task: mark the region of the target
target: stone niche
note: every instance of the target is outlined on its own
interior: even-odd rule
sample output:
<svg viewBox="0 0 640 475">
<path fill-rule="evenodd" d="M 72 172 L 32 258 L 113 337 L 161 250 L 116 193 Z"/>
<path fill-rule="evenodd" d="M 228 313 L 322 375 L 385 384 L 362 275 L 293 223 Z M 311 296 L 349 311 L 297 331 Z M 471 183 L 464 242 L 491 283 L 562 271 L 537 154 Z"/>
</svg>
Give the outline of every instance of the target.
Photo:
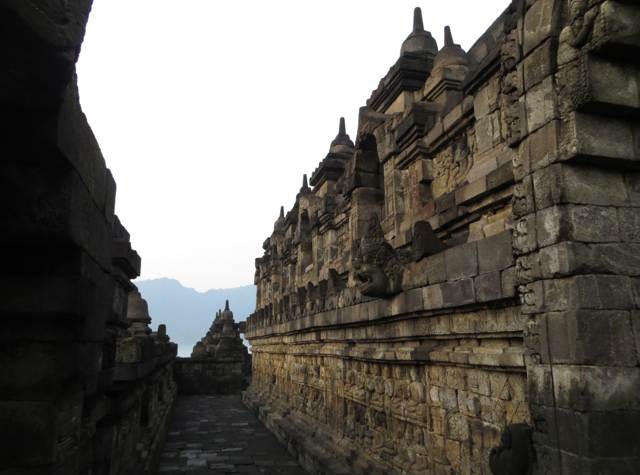
<svg viewBox="0 0 640 475">
<path fill-rule="evenodd" d="M 354 145 L 342 120 L 338 135 L 308 183 L 305 177 L 292 209 L 281 213 L 256 262 L 257 308 L 246 323 L 253 354 L 253 381 L 243 399 L 311 473 L 492 474 L 636 474 L 640 443 L 640 367 L 640 238 L 640 101 L 638 83 L 640 48 L 640 5 L 630 1 L 515 0 L 468 51 L 461 50 L 448 27 L 440 50 L 416 9 L 413 30 L 401 48 L 401 55 L 361 111 Z"/>
<path fill-rule="evenodd" d="M 244 322 L 236 323 L 227 300 L 225 309 L 218 312 L 208 332 L 194 347 L 190 358 L 177 358 L 174 371 L 175 379 L 178 385 L 179 393 L 187 395 L 198 394 L 214 395 L 219 394 L 240 394 L 249 387 L 247 377 L 251 376 L 251 356 L 240 335 L 244 330 Z"/>
<path fill-rule="evenodd" d="M 131 280 L 140 275 L 140 258 L 131 245 L 129 234 L 114 213 L 116 185 L 80 106 L 74 69 L 91 5 L 90 0 L 69 2 L 42 0 L 35 2 L 0 0 L 0 158 L 0 216 L 5 254 L 0 265 L 1 292 L 0 309 L 0 473 L 16 475 L 54 474 L 132 475 L 155 472 L 169 424 L 176 389 L 171 371 L 178 346 L 170 342 L 163 324 L 151 333 L 147 307 Z"/>
</svg>

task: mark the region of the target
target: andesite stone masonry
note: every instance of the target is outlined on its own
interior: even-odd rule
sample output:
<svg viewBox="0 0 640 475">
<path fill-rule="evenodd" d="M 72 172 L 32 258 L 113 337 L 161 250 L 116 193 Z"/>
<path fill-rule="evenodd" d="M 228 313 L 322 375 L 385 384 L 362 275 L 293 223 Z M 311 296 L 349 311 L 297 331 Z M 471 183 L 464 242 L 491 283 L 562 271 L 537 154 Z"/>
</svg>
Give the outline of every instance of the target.
<svg viewBox="0 0 640 475">
<path fill-rule="evenodd" d="M 132 281 L 141 274 L 141 261 L 115 211 L 116 185 L 79 104 L 75 67 L 93 0 L 20 2 L 0 0 L 0 185 L 4 249 L 0 321 L 0 475 L 135 475 L 156 473 L 178 395 L 237 395 L 299 462 L 290 466 L 310 474 L 467 475 L 614 475 L 639 473 L 640 449 L 640 2 L 633 0 L 514 0 L 467 52 L 457 45 L 448 26 L 440 48 L 417 7 L 397 59 L 360 111 L 357 125 L 337 120 L 338 134 L 328 146 L 328 153 L 303 183 L 291 209 L 282 208 L 255 264 L 256 311 L 238 324 L 227 301 L 189 358 L 179 358 L 163 324 L 153 333 L 147 304 Z M 206 459 L 183 467 L 219 473 Z M 239 334 L 252 344 L 250 355 Z"/>
</svg>

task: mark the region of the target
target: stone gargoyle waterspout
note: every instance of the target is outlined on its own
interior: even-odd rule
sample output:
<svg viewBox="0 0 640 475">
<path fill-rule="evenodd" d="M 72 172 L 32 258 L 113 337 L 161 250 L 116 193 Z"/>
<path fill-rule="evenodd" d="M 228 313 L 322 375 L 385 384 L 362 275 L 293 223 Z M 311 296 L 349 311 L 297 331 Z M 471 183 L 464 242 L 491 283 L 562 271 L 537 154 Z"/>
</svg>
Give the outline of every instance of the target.
<svg viewBox="0 0 640 475">
<path fill-rule="evenodd" d="M 370 220 L 369 227 L 363 238 L 354 241 L 352 248 L 354 279 L 361 282 L 359 289 L 362 295 L 374 297 L 387 297 L 398 293 L 402 291 L 401 287 L 403 275 L 405 269 L 391 245 L 386 240 L 377 215 L 373 214 Z"/>
<path fill-rule="evenodd" d="M 501 436 L 499 447 L 495 447 L 491 449 L 489 457 L 489 463 L 491 471 L 493 475 L 530 475 L 535 458 L 535 450 L 533 447 L 532 437 L 533 429 L 530 425 L 523 423 L 519 423 L 506 426 Z"/>
</svg>

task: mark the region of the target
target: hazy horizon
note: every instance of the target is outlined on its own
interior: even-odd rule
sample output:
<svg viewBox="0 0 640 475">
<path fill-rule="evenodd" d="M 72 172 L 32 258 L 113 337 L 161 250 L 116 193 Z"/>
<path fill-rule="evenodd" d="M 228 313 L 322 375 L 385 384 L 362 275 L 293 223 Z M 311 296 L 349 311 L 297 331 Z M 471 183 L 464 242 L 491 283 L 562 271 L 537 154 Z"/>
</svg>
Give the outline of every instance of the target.
<svg viewBox="0 0 640 475">
<path fill-rule="evenodd" d="M 154 278 L 145 279 L 139 278 L 131 282 L 135 284 L 146 282 L 162 280 L 174 280 L 181 283 L 182 286 L 188 289 L 194 290 L 198 293 L 206 293 L 210 291 L 231 290 L 242 288 L 249 286 L 253 286 L 255 284 L 251 283 L 230 287 L 211 288 L 206 290 L 201 291 L 192 287 L 182 284 L 177 278 L 171 277 L 158 277 Z"/>
</svg>

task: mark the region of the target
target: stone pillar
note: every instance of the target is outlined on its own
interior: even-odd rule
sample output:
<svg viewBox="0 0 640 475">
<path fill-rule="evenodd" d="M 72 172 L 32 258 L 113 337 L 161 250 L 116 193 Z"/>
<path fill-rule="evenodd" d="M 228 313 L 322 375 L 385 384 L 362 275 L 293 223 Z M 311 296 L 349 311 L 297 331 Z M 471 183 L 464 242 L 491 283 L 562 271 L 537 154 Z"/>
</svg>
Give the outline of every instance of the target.
<svg viewBox="0 0 640 475">
<path fill-rule="evenodd" d="M 523 313 L 529 316 L 524 335 L 528 347 L 527 374 L 539 474 L 636 473 L 640 458 L 640 402 L 640 369 L 638 365 L 640 240 L 640 180 L 637 118 L 640 108 L 637 78 L 639 50 L 640 6 L 628 2 L 535 0 L 521 21 L 510 23 L 502 48 L 503 90 L 509 89 L 506 121 L 509 144 L 518 150 L 513 163 L 517 184 L 512 208 L 517 221 L 513 241 L 517 262 L 517 273 Z M 512 12 L 526 8 L 525 2 L 512 2 Z"/>
</svg>

